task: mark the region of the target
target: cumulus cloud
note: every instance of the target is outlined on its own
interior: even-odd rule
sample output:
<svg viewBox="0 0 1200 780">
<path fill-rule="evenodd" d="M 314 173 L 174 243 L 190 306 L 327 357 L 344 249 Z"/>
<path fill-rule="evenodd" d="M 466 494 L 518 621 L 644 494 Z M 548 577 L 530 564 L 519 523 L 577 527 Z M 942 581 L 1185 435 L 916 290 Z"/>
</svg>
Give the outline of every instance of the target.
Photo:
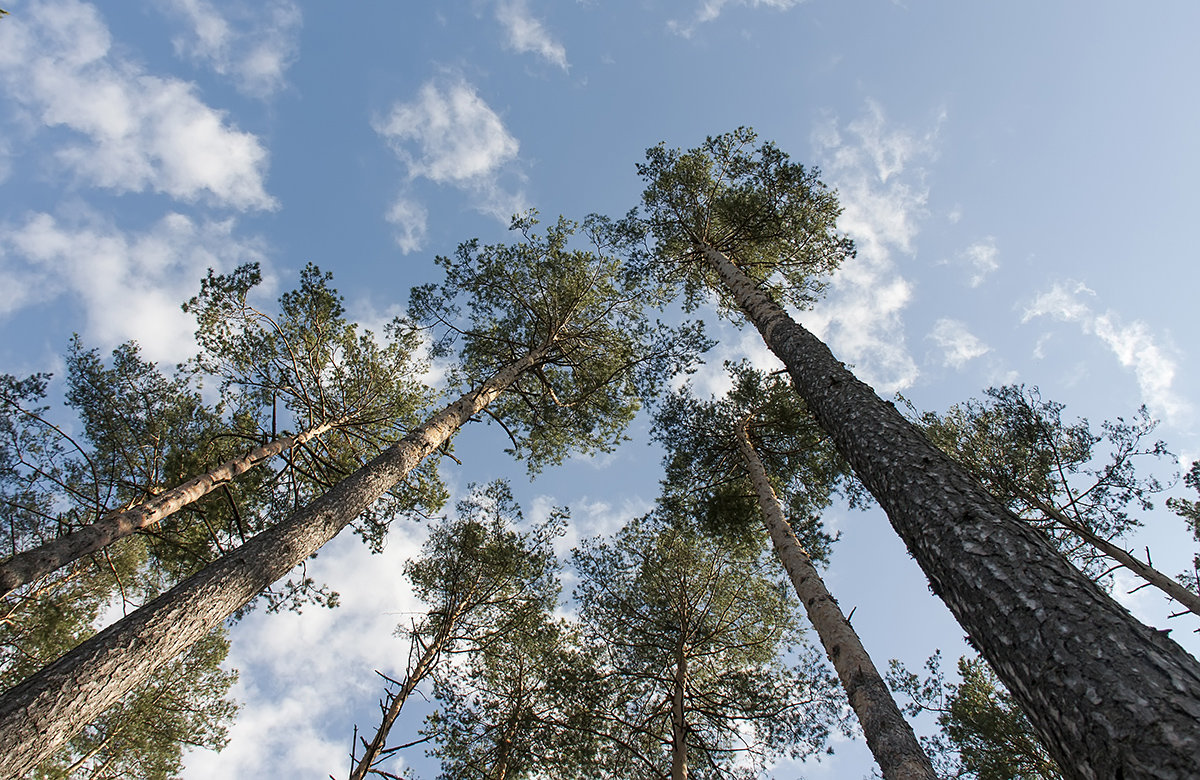
<svg viewBox="0 0 1200 780">
<path fill-rule="evenodd" d="M 183 19 L 189 26 L 188 33 L 171 39 L 177 53 L 232 79 L 239 91 L 252 97 L 267 98 L 285 87 L 287 70 L 298 57 L 299 46 L 298 35 L 302 22 L 302 12 L 292 0 L 276 0 L 264 3 L 239 3 L 225 6 L 220 10 L 207 0 L 161 0 L 164 7 Z"/>
<path fill-rule="evenodd" d="M 995 237 L 988 236 L 980 241 L 973 243 L 959 255 L 959 259 L 972 269 L 972 275 L 970 281 L 970 287 L 978 287 L 985 281 L 987 276 L 999 268 L 998 251 Z"/>
<path fill-rule="evenodd" d="M 523 178 L 515 166 L 520 143 L 509 133 L 500 117 L 478 94 L 475 88 L 464 80 L 456 79 L 447 82 L 431 81 L 423 85 L 414 101 L 396 103 L 386 116 L 377 120 L 373 125 L 407 169 L 410 181 L 420 178 L 455 187 L 467 193 L 476 209 L 507 224 L 512 216 L 526 208 L 524 193 L 506 186 L 505 179 Z M 397 241 L 410 252 L 419 248 L 424 237 L 419 205 L 403 192 L 389 210 L 388 220 L 402 227 Z"/>
<path fill-rule="evenodd" d="M 832 277 L 829 297 L 801 317 L 804 324 L 828 342 L 838 357 L 855 366 L 859 375 L 883 392 L 894 392 L 913 384 L 919 371 L 905 344 L 902 314 L 912 297 L 912 284 L 896 270 L 893 253 L 912 253 L 919 220 L 926 215 L 928 192 L 922 182 L 923 169 L 919 163 L 933 155 L 934 131 L 921 135 L 891 126 L 878 103 L 868 101 L 865 114 L 842 128 L 834 119 L 817 126 L 812 141 L 824 169 L 826 182 L 837 189 L 844 210 L 838 225 L 855 240 L 859 253 Z"/>
<path fill-rule="evenodd" d="M 341 776 L 345 769 L 356 713 L 371 712 L 382 691 L 382 681 L 373 671 L 403 677 L 408 643 L 393 636 L 394 629 L 425 610 L 400 572 L 406 560 L 418 553 L 429 525 L 398 521 L 390 532 L 388 548 L 380 555 L 371 555 L 357 538 L 346 532 L 322 549 L 320 556 L 306 565 L 307 574 L 340 592 L 340 606 L 334 610 L 309 607 L 302 613 L 267 614 L 260 610 L 241 621 L 233 634 L 229 664 L 243 672 L 232 694 L 243 704 L 236 723 L 230 730 L 230 743 L 221 754 L 197 750 L 187 756 L 184 778 L 280 776 L 283 766 L 288 776 Z M 371 729 L 376 724 L 359 722 L 359 729 Z M 304 663 L 296 664 L 297 652 L 303 655 Z"/>
<path fill-rule="evenodd" d="M 199 223 L 179 214 L 169 214 L 145 232 L 127 233 L 97 219 L 85 219 L 66 224 L 47 213 L 29 215 L 24 224 L 4 226 L 0 240 L 0 315 L 10 314 L 20 308 L 68 296 L 83 313 L 87 325 L 82 329 L 88 343 L 106 349 L 133 338 L 139 342 L 148 360 L 176 362 L 195 353 L 193 320 L 180 310 L 180 303 L 196 293 L 199 280 L 210 267 L 225 271 L 240 263 L 263 259 L 258 243 L 235 238 L 233 220 Z"/>
<path fill-rule="evenodd" d="M 726 7 L 731 5 L 757 8 L 764 7 L 784 11 L 801 4 L 805 0 L 703 0 L 690 21 L 682 22 L 678 20 L 669 20 L 667 29 L 685 38 L 692 36 L 698 26 L 713 21 L 718 18 Z"/>
<path fill-rule="evenodd" d="M 506 45 L 519 53 L 532 53 L 565 71 L 569 69 L 565 47 L 553 37 L 540 21 L 531 15 L 526 0 L 500 0 L 496 7 L 496 17 L 503 27 L 507 35 Z"/>
<path fill-rule="evenodd" d="M 963 322 L 947 318 L 938 319 L 928 337 L 943 350 L 943 365 L 959 369 L 972 359 L 988 353 L 991 349 L 971 333 Z"/>
<path fill-rule="evenodd" d="M 121 191 L 156 191 L 184 201 L 207 200 L 216 204 L 241 209 L 271 209 L 277 205 L 263 187 L 268 154 L 256 136 L 232 128 L 223 113 L 201 102 L 190 83 L 146 74 L 140 66 L 114 52 L 110 34 L 95 6 L 75 0 L 59 0 L 32 6 L 18 17 L 4 20 L 5 46 L 0 47 L 0 83 L 13 101 L 37 125 L 68 128 L 72 136 L 55 151 L 58 162 L 85 183 Z"/>
<path fill-rule="evenodd" d="M 1100 314 L 1095 313 L 1087 299 L 1095 297 L 1095 292 L 1079 282 L 1053 284 L 1050 289 L 1038 295 L 1025 310 L 1022 321 L 1026 323 L 1040 317 L 1050 317 L 1059 321 L 1077 323 L 1084 333 L 1096 336 L 1110 349 L 1123 367 L 1132 371 L 1138 383 L 1143 400 L 1154 414 L 1163 416 L 1168 422 L 1177 423 L 1192 417 L 1194 411 L 1190 403 L 1176 392 L 1174 385 L 1177 364 L 1169 349 L 1161 345 L 1145 322 L 1137 320 L 1127 323 L 1116 313 L 1110 310 Z"/>
<path fill-rule="evenodd" d="M 402 253 L 406 254 L 420 249 L 424 244 L 427 232 L 427 224 L 428 212 L 419 202 L 403 197 L 398 197 L 393 203 L 386 216 L 387 221 L 395 226 L 394 238 L 397 245 Z"/>
</svg>

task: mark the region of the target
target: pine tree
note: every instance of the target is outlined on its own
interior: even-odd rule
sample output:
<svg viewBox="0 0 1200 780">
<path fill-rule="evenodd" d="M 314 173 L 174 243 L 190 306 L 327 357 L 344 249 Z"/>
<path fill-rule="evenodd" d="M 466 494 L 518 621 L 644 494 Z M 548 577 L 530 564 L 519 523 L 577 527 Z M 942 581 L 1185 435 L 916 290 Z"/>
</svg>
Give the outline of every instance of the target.
<svg viewBox="0 0 1200 780">
<path fill-rule="evenodd" d="M 610 257 L 568 247 L 575 225 L 561 220 L 542 237 L 531 234 L 532 219 L 518 221 L 526 240 L 513 246 L 478 247 L 473 241 L 461 246 L 456 260 L 440 259 L 447 280 L 443 287 L 418 290 L 412 310 L 432 315 L 462 340 L 460 382 L 487 377 L 317 499 L 64 656 L 0 697 L 0 770 L 18 773 L 37 763 L 92 718 L 267 587 L 310 556 L 433 453 L 446 445 L 461 426 L 503 398 L 493 411 L 514 439 L 514 448 L 527 453 L 532 467 L 563 458 L 567 447 L 584 453 L 614 446 L 624 425 L 640 405 L 642 391 L 650 391 L 704 343 L 697 333 L 674 331 L 647 323 L 643 307 L 653 292 L 618 274 L 621 265 Z M 461 301 L 469 312 L 459 320 L 456 308 Z"/>
<path fill-rule="evenodd" d="M 934 778 L 933 769 L 860 640 L 824 583 L 815 561 L 800 540 L 798 533 L 816 542 L 814 549 L 823 554 L 829 538 L 821 532 L 819 516 L 837 485 L 856 485 L 787 382 L 777 375 L 767 376 L 743 364 L 729 367 L 733 386 L 722 400 L 697 400 L 686 388 L 668 399 L 656 417 L 655 432 L 669 449 L 666 487 L 679 503 L 695 504 L 709 526 L 731 533 L 756 535 L 755 526 L 761 523 L 835 669 L 885 778 Z M 785 516 L 782 501 L 790 508 Z"/>
<path fill-rule="evenodd" d="M 941 669 L 939 652 L 927 660 L 925 679 L 909 671 L 896 661 L 892 661 L 888 679 L 893 688 L 909 697 L 907 712 L 914 716 L 924 712 L 935 714 L 940 733 L 925 740 L 931 754 L 936 757 L 939 771 L 943 777 L 982 780 L 1060 780 L 1062 774 L 1034 733 L 1029 721 L 982 658 L 961 657 L 957 664 L 960 683 L 947 682 Z"/>
<path fill-rule="evenodd" d="M 762 575 L 760 540 L 707 535 L 690 518 L 649 515 L 628 525 L 609 542 L 593 540 L 576 551 L 571 559 L 581 581 L 575 592 L 584 632 L 601 654 L 597 719 L 602 738 L 600 775 L 630 778 L 707 778 L 754 776 L 768 760 L 780 756 L 801 757 L 823 749 L 831 724 L 838 720 L 834 685 L 810 654 L 790 665 L 784 655 L 801 641 L 794 600 L 783 583 Z"/>
<path fill-rule="evenodd" d="M 381 704 L 382 720 L 371 739 L 361 738 L 362 754 L 354 757 L 350 780 L 360 780 L 371 773 L 382 774 L 377 768 L 396 751 L 387 747 L 388 736 L 407 699 L 420 682 L 436 671 L 444 657 L 474 655 L 509 641 L 512 635 L 526 636 L 543 621 L 558 603 L 557 563 L 550 542 L 561 532 L 567 515 L 555 510 L 545 523 L 530 532 L 517 532 L 523 518 L 506 483 L 496 482 L 483 487 L 470 487 L 466 498 L 457 504 L 457 517 L 433 527 L 419 557 L 406 562 L 405 573 L 414 586 L 414 593 L 430 610 L 411 626 L 400 626 L 397 632 L 409 640 L 409 659 L 403 681 L 393 681 Z"/>
<path fill-rule="evenodd" d="M 1153 497 L 1164 489 L 1157 479 L 1137 474 L 1138 461 L 1169 455 L 1163 442 L 1148 439 L 1156 426 L 1143 406 L 1130 422 L 1120 418 L 1102 423 L 1100 434 L 1095 433 L 1085 419 L 1069 424 L 1062 419 L 1063 405 L 1042 399 L 1038 390 L 1015 385 L 988 389 L 984 401 L 972 400 L 952 406 L 945 414 L 926 413 L 915 418 L 929 438 L 977 477 L 988 490 L 1018 515 L 1045 533 L 1066 556 L 1091 578 L 1108 586 L 1115 562 L 1176 600 L 1194 614 L 1200 615 L 1200 595 L 1136 557 L 1118 541 L 1142 524 L 1132 510 L 1151 511 Z"/>
<path fill-rule="evenodd" d="M 653 251 L 631 250 L 632 259 L 664 281 L 678 284 L 688 305 L 699 305 L 706 291 L 713 290 L 723 311 L 737 312 L 753 325 L 787 368 L 810 412 L 880 505 L 939 595 L 1023 708 L 1050 751 L 1074 777 L 1200 775 L 1200 664 L 1168 638 L 1138 622 L 1057 553 L 1044 537 L 1014 515 L 835 358 L 827 346 L 791 318 L 784 305 L 806 306 L 815 291 L 814 274 L 830 271 L 852 254 L 851 243 L 836 232 L 837 200 L 815 171 L 793 163 L 774 144 L 755 145 L 755 134 L 745 129 L 708 139 L 702 147 L 685 152 L 651 147 L 639 171 L 648 184 L 643 196 L 647 216 L 613 225 L 631 240 L 654 239 Z"/>
</svg>

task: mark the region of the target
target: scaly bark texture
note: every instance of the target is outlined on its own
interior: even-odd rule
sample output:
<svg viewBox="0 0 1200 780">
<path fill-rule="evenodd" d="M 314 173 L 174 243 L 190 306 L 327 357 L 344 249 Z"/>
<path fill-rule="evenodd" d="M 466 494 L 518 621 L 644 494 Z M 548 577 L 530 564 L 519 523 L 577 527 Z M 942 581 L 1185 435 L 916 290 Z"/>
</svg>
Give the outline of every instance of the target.
<svg viewBox="0 0 1200 780">
<path fill-rule="evenodd" d="M 252 450 L 182 484 L 129 509 L 110 513 L 93 523 L 38 547 L 21 553 L 0 564 L 0 597 L 6 596 L 15 589 L 95 552 L 118 540 L 164 519 L 180 509 L 274 456 L 319 436 L 337 426 L 335 422 L 328 422 L 292 436 L 282 437 Z"/>
<path fill-rule="evenodd" d="M 52 754 L 62 743 L 144 680 L 161 664 L 179 654 L 277 579 L 308 558 L 485 407 L 542 356 L 539 350 L 509 365 L 485 383 L 444 408 L 431 419 L 285 521 L 225 555 L 162 596 L 140 608 L 0 696 L 0 777 L 20 777 Z"/>
<path fill-rule="evenodd" d="M 878 502 L 939 595 L 1017 700 L 1065 774 L 1076 779 L 1200 778 L 1200 663 L 1163 634 L 1140 623 L 1058 554 L 1041 534 L 1008 511 L 962 469 L 835 359 L 828 347 L 792 319 L 719 251 L 704 245 L 703 255 L 775 354 L 782 360 L 814 417 Z"/>
<path fill-rule="evenodd" d="M 776 553 L 794 585 L 795 590 L 836 671 L 862 727 L 867 742 L 886 780 L 938 780 L 931 763 L 856 633 L 847 620 L 784 516 L 782 508 L 743 422 L 737 430 L 740 450 Z"/>
</svg>

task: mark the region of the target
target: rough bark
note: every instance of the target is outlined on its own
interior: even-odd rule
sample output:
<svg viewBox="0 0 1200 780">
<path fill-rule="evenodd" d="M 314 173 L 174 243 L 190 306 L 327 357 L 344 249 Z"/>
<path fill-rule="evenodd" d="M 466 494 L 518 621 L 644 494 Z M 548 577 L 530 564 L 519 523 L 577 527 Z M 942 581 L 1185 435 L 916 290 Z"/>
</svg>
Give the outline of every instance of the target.
<svg viewBox="0 0 1200 780">
<path fill-rule="evenodd" d="M 1017 518 L 834 357 L 826 345 L 797 323 L 719 251 L 703 245 L 703 255 L 775 354 L 782 360 L 811 412 L 879 504 L 938 594 L 1015 697 L 1064 773 L 1073 778 L 1200 778 L 1200 664 L 1165 635 L 1140 623 L 1057 553 L 1040 533 Z"/>
<path fill-rule="evenodd" d="M 129 509 L 109 513 L 93 523 L 38 547 L 21 553 L 0 564 L 0 597 L 6 596 L 15 589 L 95 552 L 120 539 L 158 522 L 279 453 L 300 445 L 336 427 L 336 422 L 328 422 L 294 435 L 280 438 L 252 450 L 182 484 Z"/>
<path fill-rule="evenodd" d="M 541 357 L 540 350 L 511 364 L 476 389 L 463 395 L 393 446 L 284 521 L 227 554 L 161 596 L 116 623 L 0 696 L 0 777 L 19 777 L 50 756 L 59 746 L 149 676 L 156 667 L 177 655 L 317 550 L 435 450 Z"/>
<path fill-rule="evenodd" d="M 737 432 L 741 452 L 775 551 L 793 583 L 796 592 L 836 671 L 862 727 L 867 742 L 886 780 L 938 780 L 931 763 L 856 633 L 847 620 L 784 516 L 782 508 L 743 422 Z"/>
</svg>

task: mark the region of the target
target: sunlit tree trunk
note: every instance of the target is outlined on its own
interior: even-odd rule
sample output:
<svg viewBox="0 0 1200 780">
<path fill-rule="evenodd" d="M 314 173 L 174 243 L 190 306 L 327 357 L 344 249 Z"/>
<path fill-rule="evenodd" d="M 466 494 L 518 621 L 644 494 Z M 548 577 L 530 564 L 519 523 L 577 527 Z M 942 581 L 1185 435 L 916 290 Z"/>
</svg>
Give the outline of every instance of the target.
<svg viewBox="0 0 1200 780">
<path fill-rule="evenodd" d="M 742 456 L 777 556 L 782 563 L 809 618 L 838 674 L 848 699 L 858 718 L 868 744 L 886 780 L 936 780 L 937 775 L 858 636 L 827 589 L 819 573 L 785 517 L 762 462 L 753 446 L 743 421 L 737 432 Z"/>
<path fill-rule="evenodd" d="M 180 509 L 280 453 L 318 437 L 337 426 L 336 422 L 331 421 L 291 436 L 282 437 L 252 450 L 182 484 L 129 509 L 109 513 L 97 521 L 33 549 L 20 553 L 0 564 L 0 598 L 21 586 L 100 550 L 118 540 L 161 521 Z"/>
<path fill-rule="evenodd" d="M 93 637 L 0 697 L 0 777 L 19 777 L 49 756 L 72 735 L 148 677 L 156 667 L 179 654 L 271 584 L 314 553 L 484 408 L 545 354 L 545 347 L 506 366 L 481 386 L 463 395 L 394 445 L 283 522 L 222 557 L 164 594 Z"/>
<path fill-rule="evenodd" d="M 822 342 L 797 323 L 721 252 L 705 244 L 696 247 L 787 370 L 812 414 L 882 507 L 931 584 L 1030 718 L 1040 737 L 1070 778 L 1200 777 L 1200 664 L 1165 635 L 1137 621 L 1055 551 L 1040 533 L 1021 521 L 839 362 Z"/>
</svg>

